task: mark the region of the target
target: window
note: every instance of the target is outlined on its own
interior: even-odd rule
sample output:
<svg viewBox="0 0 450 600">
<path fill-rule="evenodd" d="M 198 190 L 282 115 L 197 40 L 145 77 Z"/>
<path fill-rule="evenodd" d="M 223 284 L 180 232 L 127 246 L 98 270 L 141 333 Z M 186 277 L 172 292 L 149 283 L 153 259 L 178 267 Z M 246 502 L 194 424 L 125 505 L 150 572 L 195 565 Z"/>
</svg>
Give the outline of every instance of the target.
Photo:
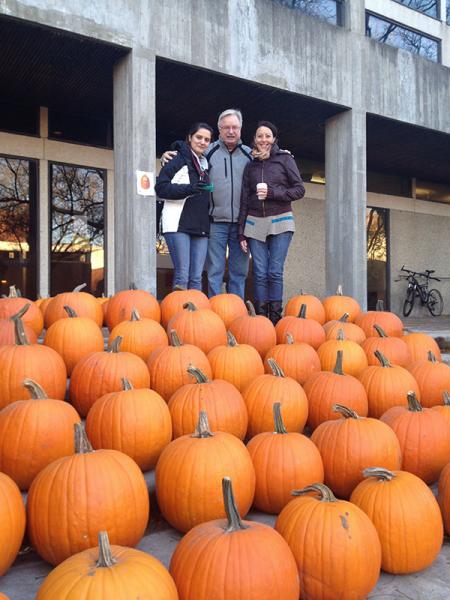
<svg viewBox="0 0 450 600">
<path fill-rule="evenodd" d="M 432 17 L 437 18 L 439 17 L 439 4 L 438 0 L 394 0 L 410 8 Z"/>
<path fill-rule="evenodd" d="M 0 130 L 8 132 L 35 136 L 39 135 L 39 107 L 21 106 L 4 102 L 0 102 Z"/>
<path fill-rule="evenodd" d="M 112 124 L 111 119 L 107 117 L 101 118 L 89 115 L 71 115 L 51 109 L 49 111 L 49 138 L 89 145 L 101 147 L 112 148 Z"/>
<path fill-rule="evenodd" d="M 29 160 L 0 156 L 0 293 L 8 295 L 10 286 L 14 285 L 19 288 L 23 296 L 33 299 L 36 295 L 36 218 L 37 214 L 36 205 L 36 191 L 37 187 L 36 162 Z"/>
<path fill-rule="evenodd" d="M 416 192 L 416 198 L 422 200 L 437 202 L 450 203 L 450 184 L 445 184 L 421 180 L 422 179 L 417 179 L 415 188 Z"/>
<path fill-rule="evenodd" d="M 278 4 L 292 8 L 326 21 L 337 26 L 342 24 L 342 0 L 273 0 Z"/>
<path fill-rule="evenodd" d="M 367 207 L 366 212 L 367 266 L 367 281 L 368 303 L 368 310 L 374 310 L 378 300 L 383 300 L 385 308 L 389 310 L 389 280 L 388 276 L 389 270 L 389 211 L 385 209 L 379 208 Z"/>
<path fill-rule="evenodd" d="M 87 284 L 86 290 L 100 297 L 104 289 L 104 205 L 106 173 L 100 169 L 72 166 L 53 163 L 50 167 L 51 190 L 51 295 L 72 289 L 83 282 Z"/>
<path fill-rule="evenodd" d="M 433 61 L 438 62 L 440 46 L 438 41 L 425 35 L 369 13 L 366 13 L 366 35 L 378 41 L 397 47 L 419 55 Z"/>
</svg>

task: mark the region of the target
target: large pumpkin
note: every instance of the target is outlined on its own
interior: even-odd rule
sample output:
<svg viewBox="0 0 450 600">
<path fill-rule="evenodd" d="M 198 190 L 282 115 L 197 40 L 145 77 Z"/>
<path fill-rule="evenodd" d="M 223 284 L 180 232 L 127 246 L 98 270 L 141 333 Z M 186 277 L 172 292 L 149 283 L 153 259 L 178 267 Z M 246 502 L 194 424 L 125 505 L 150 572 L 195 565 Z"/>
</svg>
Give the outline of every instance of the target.
<svg viewBox="0 0 450 600">
<path fill-rule="evenodd" d="M 444 391 L 442 397 L 442 404 L 436 405 L 431 408 L 440 413 L 444 418 L 447 423 L 448 428 L 450 432 L 450 394 L 448 391 Z"/>
<path fill-rule="evenodd" d="M 302 431 L 306 422 L 308 414 L 308 403 L 306 395 L 300 384 L 290 377 L 286 377 L 282 370 L 272 358 L 268 360 L 272 373 L 262 375 L 253 380 L 244 390 L 243 397 L 247 407 L 249 419 L 247 435 L 250 438 L 261 432 L 271 432 L 273 428 L 273 402 L 281 402 L 283 420 L 287 431 L 298 432 Z"/>
<path fill-rule="evenodd" d="M 4 473 L 0 472 L 0 529 L 2 537 L 2 542 L 0 545 L 0 576 L 4 575 L 15 559 L 19 551 L 22 541 L 25 529 L 25 507 L 19 489 L 12 479 Z"/>
<path fill-rule="evenodd" d="M 302 304 L 300 311 L 298 316 L 286 316 L 279 320 L 275 327 L 278 344 L 284 343 L 288 332 L 296 342 L 302 342 L 308 344 L 316 349 L 325 341 L 326 337 L 323 327 L 315 320 L 306 318 L 306 314 L 307 308 L 306 304 Z"/>
<path fill-rule="evenodd" d="M 80 417 L 71 405 L 61 400 L 49 399 L 42 388 L 36 382 L 26 378 L 23 383 L 31 395 L 31 399 L 17 401 L 4 408 L 0 413 L 0 470 L 10 476 L 22 490 L 27 490 L 38 473 L 46 466 L 60 457 L 74 454 L 74 439 L 73 430 L 75 423 L 80 423 Z"/>
<path fill-rule="evenodd" d="M 343 295 L 342 285 L 339 285 L 335 294 L 327 297 L 322 301 L 325 311 L 326 321 L 337 320 L 345 313 L 347 313 L 349 322 L 354 323 L 361 310 L 359 303 L 352 297 Z"/>
<path fill-rule="evenodd" d="M 184 536 L 176 548 L 170 563 L 170 572 L 175 581 L 181 600 L 273 600 L 277 598 L 285 600 L 298 600 L 300 594 L 297 570 L 294 559 L 285 541 L 272 527 L 253 521 L 242 521 L 233 496 L 230 478 L 226 477 L 223 482 L 224 508 L 227 518 L 208 522 L 197 526 Z"/>
<path fill-rule="evenodd" d="M 96 400 L 107 393 L 122 390 L 122 378 L 126 377 L 135 388 L 150 388 L 150 378 L 146 364 L 140 357 L 128 352 L 119 352 L 121 339 L 119 335 L 106 350 L 92 353 L 80 360 L 76 365 L 72 373 L 69 388 L 69 398 L 81 416 L 85 417 Z"/>
<path fill-rule="evenodd" d="M 419 360 L 427 360 L 429 351 L 431 351 L 439 362 L 442 360 L 441 351 L 435 339 L 429 335 L 421 332 L 413 332 L 402 337 L 403 341 L 407 344 L 410 352 L 410 356 L 411 364 Z"/>
<path fill-rule="evenodd" d="M 254 507 L 267 513 L 278 514 L 291 499 L 291 493 L 293 489 L 297 489 L 316 482 L 323 482 L 324 474 L 322 458 L 316 446 L 309 438 L 302 434 L 294 432 L 287 432 L 281 416 L 281 406 L 279 402 L 273 404 L 274 420 L 274 431 L 261 433 L 252 438 L 247 445 L 256 472 L 256 485 L 254 503 Z"/>
<path fill-rule="evenodd" d="M 295 492 L 296 497 L 283 510 L 276 521 L 275 528 L 285 539 L 293 552 L 299 570 L 302 600 L 334 600 L 338 598 L 348 600 L 364 600 L 375 586 L 379 575 L 381 563 L 381 546 L 376 529 L 365 513 L 353 503 L 337 499 L 324 484 L 315 484 Z M 315 492 L 318 496 L 312 497 L 310 492 Z"/>
<path fill-rule="evenodd" d="M 377 335 L 374 326 L 376 323 L 381 327 L 388 336 L 392 336 L 401 337 L 403 334 L 403 324 L 400 318 L 395 314 L 389 311 L 385 311 L 382 300 L 378 300 L 375 311 L 362 312 L 355 318 L 355 323 L 364 330 L 366 337 L 371 337 Z"/>
<path fill-rule="evenodd" d="M 368 468 L 363 471 L 364 480 L 353 490 L 350 501 L 360 507 L 375 525 L 380 539 L 382 551 L 382 569 L 388 573 L 399 574 L 406 574 L 426 569 L 435 559 L 441 550 L 443 535 L 443 527 L 439 507 L 433 494 L 425 483 L 413 474 L 402 471 L 392 471 L 382 468 Z"/>
<path fill-rule="evenodd" d="M 418 476 L 428 484 L 435 482 L 439 477 L 441 471 L 450 460 L 450 431 L 447 423 L 443 416 L 436 411 L 431 409 L 423 408 L 413 392 L 407 392 L 407 406 L 396 406 L 388 410 L 381 416 L 381 420 L 392 428 L 399 440 L 402 453 L 402 469 Z"/>
<path fill-rule="evenodd" d="M 194 289 L 189 289 L 187 290 L 177 290 L 170 293 L 165 296 L 160 305 L 161 311 L 161 322 L 164 328 L 167 328 L 168 323 L 175 314 L 183 309 L 183 305 L 189 302 L 194 303 L 197 308 L 210 308 L 210 302 L 207 296 L 202 291 Z"/>
<path fill-rule="evenodd" d="M 301 342 L 295 343 L 293 338 L 289 332 L 286 333 L 286 343 L 280 343 L 267 351 L 264 363 L 266 373 L 272 372 L 268 359 L 274 359 L 283 371 L 287 377 L 291 377 L 302 385 L 312 374 L 320 371 L 320 360 L 316 352 L 313 347 L 306 343 Z"/>
<path fill-rule="evenodd" d="M 262 315 L 257 315 L 251 302 L 247 301 L 248 314 L 237 318 L 230 324 L 229 329 L 239 344 L 248 344 L 254 347 L 259 353 L 263 359 L 267 351 L 276 344 L 276 335 L 275 328 L 271 321 L 266 317 Z"/>
<path fill-rule="evenodd" d="M 29 299 L 19 296 L 14 285 L 9 287 L 9 296 L 0 298 L 0 319 L 9 319 L 23 310 L 25 306 L 29 305 L 27 309 L 20 315 L 24 322 L 32 328 L 37 337 L 40 335 L 43 329 L 43 318 L 40 309 Z"/>
<path fill-rule="evenodd" d="M 18 318 L 22 318 L 23 325 L 25 334 L 28 340 L 32 344 L 37 343 L 38 337 L 33 329 L 30 325 L 23 321 L 23 317 L 31 305 L 31 302 L 23 306 L 18 312 L 7 318 L 0 318 L 0 346 L 10 345 L 14 344 L 16 339 L 15 328 L 15 320 Z"/>
<path fill-rule="evenodd" d="M 362 471 L 366 468 L 376 465 L 382 465 L 391 470 L 399 470 L 401 466 L 401 449 L 400 444 L 394 432 L 384 423 L 376 419 L 361 417 L 354 411 L 340 405 L 335 405 L 334 409 L 343 417 L 338 420 L 326 421 L 318 426 L 311 436 L 312 441 L 317 445 L 322 456 L 325 473 L 325 484 L 330 487 L 337 496 L 344 498 L 349 498 L 354 488 L 363 478 Z"/>
<path fill-rule="evenodd" d="M 141 471 L 133 460 L 121 452 L 114 450 L 97 450 L 93 452 L 80 424 L 76 426 L 76 454 L 56 460 L 43 469 L 34 480 L 29 490 L 27 503 L 28 531 L 31 543 L 42 558 L 55 566 L 73 554 L 95 546 L 99 531 L 108 530 L 112 542 L 129 546 L 135 546 L 143 535 L 149 519 L 149 502 L 147 486 Z"/>
<path fill-rule="evenodd" d="M 138 311 L 139 315 L 144 318 L 153 319 L 159 323 L 161 315 L 161 310 L 157 299 L 150 293 L 144 290 L 131 289 L 120 291 L 109 299 L 106 310 L 106 322 L 110 331 L 120 323 L 131 319 L 133 309 Z"/>
<path fill-rule="evenodd" d="M 335 404 L 344 404 L 361 416 L 368 416 L 368 405 L 367 394 L 364 387 L 359 380 L 351 375 L 345 374 L 342 367 L 342 350 L 337 350 L 336 365 L 332 371 L 321 371 L 311 374 L 304 384 L 303 387 L 308 399 L 309 410 L 307 423 L 313 430 L 322 423 L 326 421 L 340 418 L 340 414 L 332 409 Z"/>
<path fill-rule="evenodd" d="M 226 328 L 222 320 L 215 312 L 208 308 L 198 309 L 192 302 L 188 302 L 183 306 L 183 310 L 175 314 L 170 320 L 167 326 L 168 331 L 175 330 L 184 342 L 199 347 L 206 354 L 215 347 L 226 344 L 227 342 Z"/>
<path fill-rule="evenodd" d="M 164 566 L 156 559 L 147 553 L 139 550 L 115 545 L 111 546 L 106 531 L 99 533 L 98 547 L 90 548 L 70 557 L 50 572 L 39 589 L 36 600 L 93 600 L 128 600 L 135 598 L 158 600 L 178 600 L 179 597 L 173 580 Z"/>
<path fill-rule="evenodd" d="M 187 370 L 195 379 L 195 383 L 188 383 L 176 390 L 170 399 L 168 404 L 173 425 L 173 437 L 176 438 L 193 432 L 198 421 L 199 412 L 203 410 L 207 412 L 210 426 L 212 431 L 221 431 L 230 433 L 243 440 L 246 434 L 248 422 L 247 408 L 240 392 L 229 382 L 219 379 L 209 380 L 201 370 L 192 365 Z"/>
<path fill-rule="evenodd" d="M 212 377 L 211 367 L 207 358 L 203 351 L 199 348 L 190 344 L 182 344 L 176 332 L 173 330 L 168 334 L 172 345 L 158 348 L 151 353 L 147 361 L 148 370 L 150 375 L 150 387 L 158 392 L 167 402 L 175 391 L 186 383 L 190 383 L 194 381 L 193 377 L 188 371 L 188 367 L 193 364 L 203 372 L 208 377 Z"/>
<path fill-rule="evenodd" d="M 313 319 L 322 324 L 324 324 L 326 320 L 324 307 L 320 299 L 313 295 L 300 293 L 299 295 L 292 297 L 287 301 L 284 312 L 285 316 L 298 316 L 303 303 L 307 306 L 307 312 L 308 318 Z"/>
<path fill-rule="evenodd" d="M 440 405 L 442 401 L 442 396 L 445 391 L 450 390 L 450 365 L 438 361 L 433 353 L 429 351 L 427 360 L 419 360 L 412 363 L 408 369 L 416 380 L 418 384 L 420 392 L 420 398 L 422 406 L 429 407 Z"/>
<path fill-rule="evenodd" d="M 227 329 L 233 320 L 240 316 L 243 316 L 247 314 L 247 310 L 244 302 L 240 296 L 232 293 L 225 293 L 221 294 L 218 294 L 210 298 L 210 308 L 217 314 L 218 314 L 224 323 Z"/>
<path fill-rule="evenodd" d="M 131 457 L 144 472 L 154 468 L 163 449 L 172 440 L 172 423 L 170 414 L 166 403 L 158 393 L 148 388 L 135 389 L 127 379 L 122 378 L 122 390 L 109 393 L 99 398 L 90 409 L 86 419 L 86 432 L 95 450 L 101 448 L 118 450 Z"/>
<path fill-rule="evenodd" d="M 450 462 L 442 471 L 438 483 L 438 500 L 441 511 L 444 524 L 445 532 L 450 536 Z"/>
<path fill-rule="evenodd" d="M 121 350 L 127 352 L 131 352 L 146 361 L 153 350 L 168 345 L 168 337 L 166 332 L 159 322 L 149 318 L 142 318 L 137 310 L 133 308 L 130 320 L 121 321 L 111 331 L 108 342 L 109 344 L 118 336 L 122 337 Z"/>
<path fill-rule="evenodd" d="M 103 322 L 103 312 L 101 307 L 94 295 L 81 291 L 87 284 L 81 284 L 75 288 L 72 292 L 65 292 L 58 294 L 48 303 L 45 313 L 45 325 L 47 329 L 57 320 L 63 318 L 69 318 L 63 306 L 70 306 L 76 313 L 80 317 L 86 317 L 95 321 L 100 328 Z"/>
<path fill-rule="evenodd" d="M 395 336 L 387 336 L 383 329 L 375 323 L 374 328 L 377 332 L 377 336 L 369 337 L 364 340 L 361 345 L 365 352 L 368 360 L 368 365 L 379 365 L 378 360 L 375 354 L 376 350 L 380 352 L 388 359 L 391 364 L 407 367 L 411 359 L 409 349 L 403 339 Z"/>
<path fill-rule="evenodd" d="M 336 339 L 330 339 L 326 341 L 319 347 L 317 351 L 321 364 L 322 371 L 333 371 L 335 365 L 337 352 L 342 349 L 343 355 L 343 369 L 346 374 L 352 375 L 357 377 L 368 365 L 367 358 L 364 351 L 359 344 L 353 341 L 345 339 L 344 334 L 341 328 Z"/>
<path fill-rule="evenodd" d="M 157 499 L 162 515 L 172 526 L 180 531 L 185 532 L 197 525 L 215 518 L 225 517 L 225 513 L 220 490 L 220 483 L 223 477 L 230 476 L 236 483 L 237 503 L 242 514 L 247 514 L 253 501 L 255 486 L 255 472 L 250 456 L 243 442 L 233 435 L 223 432 L 211 433 L 205 411 L 201 411 L 197 428 L 195 433 L 177 438 L 164 449 L 156 467 L 155 478 Z"/>
<path fill-rule="evenodd" d="M 248 344 L 238 344 L 232 333 L 228 330 L 227 335 L 228 342 L 226 346 L 218 346 L 209 352 L 207 357 L 210 363 L 213 375 L 215 379 L 223 379 L 234 385 L 241 393 L 249 383 L 264 372 L 264 366 L 259 352 L 254 348 Z"/>
</svg>

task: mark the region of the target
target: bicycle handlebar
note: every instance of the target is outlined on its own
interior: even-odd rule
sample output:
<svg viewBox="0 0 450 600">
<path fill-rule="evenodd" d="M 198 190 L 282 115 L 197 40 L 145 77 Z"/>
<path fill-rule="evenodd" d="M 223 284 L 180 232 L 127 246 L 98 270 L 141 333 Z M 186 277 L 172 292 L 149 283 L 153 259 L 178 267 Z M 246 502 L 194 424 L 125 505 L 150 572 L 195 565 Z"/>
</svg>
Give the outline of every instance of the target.
<svg viewBox="0 0 450 600">
<path fill-rule="evenodd" d="M 440 282 L 441 280 L 440 279 L 435 277 L 431 277 L 431 273 L 433 273 L 436 271 L 432 270 L 425 270 L 425 272 L 416 272 L 409 269 L 405 268 L 404 264 L 400 270 L 405 272 L 414 277 L 415 276 L 419 276 L 424 277 L 428 279 L 435 280 Z"/>
</svg>

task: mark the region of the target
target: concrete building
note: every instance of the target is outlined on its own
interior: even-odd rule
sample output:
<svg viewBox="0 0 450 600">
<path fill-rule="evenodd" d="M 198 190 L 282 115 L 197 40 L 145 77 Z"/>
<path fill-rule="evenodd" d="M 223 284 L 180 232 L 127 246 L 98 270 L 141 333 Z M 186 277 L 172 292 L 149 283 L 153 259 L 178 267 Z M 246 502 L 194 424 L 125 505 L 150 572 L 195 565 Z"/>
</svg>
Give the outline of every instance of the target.
<svg viewBox="0 0 450 600">
<path fill-rule="evenodd" d="M 87 280 L 92 291 L 110 293 L 133 284 L 161 294 L 167 286 L 168 256 L 156 252 L 156 198 L 138 193 L 136 171 L 157 172 L 158 158 L 171 142 L 183 136 L 188 124 L 199 119 L 215 124 L 220 111 L 234 105 L 244 112 L 243 140 L 249 144 L 258 119 L 270 119 L 279 126 L 281 146 L 292 150 L 306 182 L 307 195 L 296 204 L 297 228 L 286 266 L 286 295 L 302 290 L 321 296 L 333 292 L 339 283 L 365 306 L 382 297 L 393 310 L 401 309 L 406 282 L 396 282 L 402 264 L 414 270 L 434 269 L 443 279 L 438 286 L 450 307 L 450 0 L 102 0 L 0 0 L 0 282 L 2 294 L 14 283 L 28 296 L 53 294 Z"/>
</svg>

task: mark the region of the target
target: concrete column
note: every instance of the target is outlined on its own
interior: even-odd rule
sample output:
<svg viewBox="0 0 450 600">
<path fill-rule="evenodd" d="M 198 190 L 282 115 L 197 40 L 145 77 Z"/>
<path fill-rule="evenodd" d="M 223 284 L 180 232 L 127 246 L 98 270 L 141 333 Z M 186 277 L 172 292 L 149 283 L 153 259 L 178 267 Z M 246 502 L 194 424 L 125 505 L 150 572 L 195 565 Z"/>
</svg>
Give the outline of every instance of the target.
<svg viewBox="0 0 450 600">
<path fill-rule="evenodd" d="M 357 32 L 363 35 L 365 34 L 365 0 L 346 0 L 342 3 L 343 17 L 343 26 L 348 30 Z"/>
<path fill-rule="evenodd" d="M 132 51 L 117 64 L 114 70 L 114 189 L 115 193 L 114 208 L 114 236 L 115 290 L 127 289 L 133 282 L 138 288 L 156 293 L 155 209 L 155 198 L 138 195 L 136 189 L 136 170 L 153 170 L 156 149 L 155 144 L 155 57 L 140 53 L 138 49 Z"/>
<path fill-rule="evenodd" d="M 334 293 L 338 285 L 342 283 L 344 293 L 356 297 L 364 310 L 367 305 L 367 270 L 365 217 L 366 213 L 366 114 L 361 111 L 349 110 L 333 117 L 326 121 L 325 165 L 326 183 L 326 286 L 328 294 Z"/>
<path fill-rule="evenodd" d="M 43 155 L 38 164 L 38 231 L 37 250 L 38 258 L 37 262 L 38 268 L 38 275 L 37 288 L 38 294 L 42 297 L 46 297 L 50 295 L 50 232 L 51 225 L 49 218 L 49 175 L 48 173 L 49 163 L 46 157 L 46 143 L 48 136 L 48 107 L 40 107 L 39 124 L 39 131 L 40 137 L 43 141 L 43 146 L 44 150 Z"/>
</svg>

